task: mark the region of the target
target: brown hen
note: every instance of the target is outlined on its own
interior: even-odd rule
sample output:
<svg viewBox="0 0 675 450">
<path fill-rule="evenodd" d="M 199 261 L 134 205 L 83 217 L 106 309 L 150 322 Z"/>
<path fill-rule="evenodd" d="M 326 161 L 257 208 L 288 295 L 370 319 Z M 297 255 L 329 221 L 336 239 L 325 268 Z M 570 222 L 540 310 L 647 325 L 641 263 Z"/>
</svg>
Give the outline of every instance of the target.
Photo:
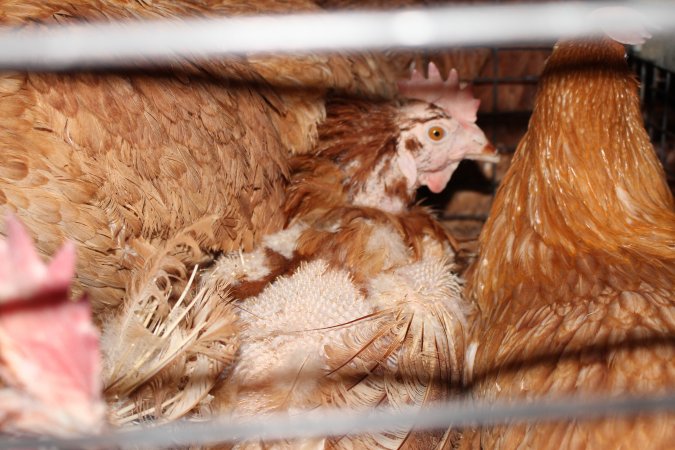
<svg viewBox="0 0 675 450">
<path fill-rule="evenodd" d="M 466 290 L 477 302 L 482 314 L 476 326 L 467 364 L 473 367 L 473 392 L 476 397 L 491 400 L 542 399 L 569 395 L 604 396 L 652 394 L 675 389 L 675 218 L 673 198 L 664 180 L 664 174 L 642 123 L 636 80 L 626 64 L 623 46 L 610 40 L 559 42 L 543 72 L 530 125 L 517 150 L 511 166 L 499 190 L 480 239 L 480 251 Z M 515 424 L 479 430 L 466 436 L 464 445 L 489 449 L 634 448 L 669 449 L 675 441 L 675 416 L 665 414 L 624 419 L 610 418 L 592 421 L 565 421 L 543 424 Z"/>
<path fill-rule="evenodd" d="M 77 243 L 78 261 L 76 291 L 87 288 L 96 311 L 120 304 L 128 288 L 139 290 L 152 280 L 153 255 L 161 253 L 165 242 L 179 234 L 191 234 L 198 247 L 181 259 L 192 264 L 204 258 L 202 252 L 252 248 L 264 234 L 280 229 L 285 221 L 280 209 L 288 170 L 287 155 L 310 151 L 316 139 L 316 125 L 324 116 L 323 93 L 327 88 L 385 96 L 395 92 L 394 71 L 376 57 L 335 55 L 297 58 L 242 59 L 229 62 L 174 62 L 169 73 L 139 69 L 115 73 L 4 73 L 0 75 L 0 209 L 15 211 L 37 238 L 37 247 L 42 254 L 51 254 L 66 237 Z M 194 17 L 317 9 L 310 0 L 250 2 L 234 1 L 82 2 L 0 1 L 0 24 L 38 27 L 62 22 Z"/>
<path fill-rule="evenodd" d="M 471 156 L 478 157 L 492 150 L 481 131 L 449 115 L 444 108 L 423 101 L 377 102 L 352 99 L 333 99 L 327 106 L 327 120 L 320 125 L 317 154 L 292 159 L 292 177 L 285 209 L 289 223 L 285 230 L 264 238 L 263 245 L 253 252 L 225 254 L 205 281 L 205 286 L 229 286 L 242 328 L 239 351 L 215 395 L 214 406 L 237 417 L 283 411 L 299 411 L 327 405 L 356 410 L 385 406 L 396 408 L 405 405 L 420 407 L 452 395 L 461 377 L 464 347 L 465 317 L 472 306 L 460 297 L 460 281 L 452 272 L 453 253 L 448 235 L 427 209 L 413 205 L 415 191 L 421 184 L 440 191 L 462 159 Z M 370 449 L 429 448 L 451 440 L 453 435 L 411 433 L 410 429 L 402 428 L 364 436 L 349 436 L 279 444 L 279 448 L 366 448 Z M 462 102 L 462 107 L 475 112 L 477 102 Z M 235 448 L 261 448 L 257 443 L 241 444 Z"/>
</svg>

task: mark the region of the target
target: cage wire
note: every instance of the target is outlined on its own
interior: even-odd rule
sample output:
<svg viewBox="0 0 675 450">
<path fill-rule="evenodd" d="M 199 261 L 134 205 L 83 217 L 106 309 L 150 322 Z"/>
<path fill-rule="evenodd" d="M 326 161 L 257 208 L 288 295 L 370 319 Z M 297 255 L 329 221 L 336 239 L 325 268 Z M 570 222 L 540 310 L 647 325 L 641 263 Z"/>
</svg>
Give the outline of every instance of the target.
<svg viewBox="0 0 675 450">
<path fill-rule="evenodd" d="M 0 27 L 0 69 L 65 70 L 124 67 L 134 63 L 166 63 L 176 58 L 191 60 L 249 54 L 300 54 L 309 52 L 439 48 L 486 45 L 491 46 L 549 42 L 582 35 L 622 34 L 626 29 L 635 30 L 637 25 L 649 32 L 675 32 L 675 10 L 669 0 L 654 0 L 645 2 L 633 1 L 610 3 L 631 10 L 615 13 L 594 15 L 599 6 L 607 6 L 608 2 L 552 2 L 445 6 L 389 11 L 340 11 L 313 13 L 154 21 L 126 21 L 103 23 L 87 23 L 39 27 Z"/>
<path fill-rule="evenodd" d="M 451 181 L 446 192 L 432 198 L 428 203 L 442 212 L 440 216 L 448 228 L 463 239 L 464 243 L 459 255 L 461 269 L 472 263 L 477 247 L 477 240 L 483 224 L 488 216 L 490 206 L 503 175 L 507 169 L 520 138 L 526 132 L 533 105 L 534 95 L 544 60 L 552 51 L 553 45 L 511 46 L 488 47 L 489 57 L 481 74 L 471 80 L 474 90 L 483 101 L 478 116 L 478 124 L 494 144 L 502 158 L 501 163 L 486 163 L 491 169 L 481 173 L 476 170 L 477 163 L 470 161 L 463 162 Z M 663 166 L 671 190 L 675 193 L 675 67 L 666 67 L 662 64 L 650 60 L 629 48 L 629 64 L 638 79 L 640 88 L 639 94 L 645 125 L 655 150 Z M 452 197 L 468 191 L 483 193 L 482 208 L 469 214 L 465 213 L 466 205 L 452 206 Z M 520 74 L 514 74 L 501 62 L 513 55 L 515 51 L 526 61 L 536 61 L 534 70 L 526 70 Z M 519 88 L 523 94 L 521 102 L 515 106 L 504 100 L 504 94 L 514 87 Z M 430 196 L 430 192 L 424 192 L 423 196 Z M 478 199 L 475 195 L 468 200 Z"/>
<path fill-rule="evenodd" d="M 240 420 L 226 417 L 203 421 L 181 421 L 152 427 L 139 425 L 98 435 L 63 438 L 23 438 L 0 440 L 0 450 L 11 450 L 45 448 L 77 449 L 92 448 L 192 448 L 196 445 L 207 445 L 230 442 L 288 440 L 317 437 L 340 436 L 390 430 L 400 427 L 412 428 L 416 430 L 431 430 L 507 423 L 515 421 L 542 422 L 560 420 L 590 420 L 608 416 L 618 418 L 639 414 L 643 415 L 671 411 L 675 408 L 675 393 L 666 393 L 660 395 L 608 398 L 563 398 L 514 403 L 495 402 L 490 404 L 459 400 L 451 401 L 422 408 L 403 407 L 396 411 L 381 409 L 366 411 L 319 409 L 301 414 L 288 414 L 280 413 L 264 415 L 250 420 Z"/>
<path fill-rule="evenodd" d="M 500 163 L 477 163 L 473 161 L 463 161 L 443 193 L 436 195 L 425 189 L 421 193 L 422 201 L 440 212 L 440 217 L 446 227 L 460 240 L 461 244 L 457 257 L 457 263 L 460 273 L 471 264 L 477 252 L 479 234 L 487 217 L 497 188 L 509 165 L 520 139 L 526 131 L 533 106 L 538 81 L 545 62 L 553 48 L 553 43 L 539 45 L 493 46 L 479 49 L 486 55 L 480 67 L 469 70 L 478 73 L 473 77 L 467 77 L 466 81 L 471 83 L 474 93 L 481 101 L 477 123 L 496 148 L 500 156 Z M 475 52 L 476 48 L 462 50 L 467 53 Z M 510 64 L 516 58 L 519 64 Z"/>
<path fill-rule="evenodd" d="M 641 81 L 640 88 L 640 97 L 646 128 L 651 138 L 658 155 L 664 167 L 671 190 L 675 191 L 675 89 L 673 85 L 675 68 L 666 68 L 644 58 L 637 54 L 632 54 L 630 60 L 631 65 Z"/>
<path fill-rule="evenodd" d="M 112 431 L 103 435 L 63 439 L 24 438 L 0 439 L 0 449 L 49 447 L 66 448 L 103 447 L 163 447 L 228 442 L 245 439 L 291 439 L 300 437 L 338 435 L 390 429 L 402 425 L 415 425 L 418 429 L 502 423 L 515 420 L 570 420 L 675 410 L 675 391 L 654 397 L 541 399 L 534 402 L 507 404 L 481 404 L 463 400 L 452 401 L 424 409 L 406 409 L 396 412 L 382 410 L 347 414 L 343 411 L 314 411 L 305 416 L 276 415 L 246 422 L 238 422 L 223 418 L 205 422 L 182 422 L 154 427 L 136 425 L 124 430 Z M 478 122 L 507 161 L 527 127 L 539 73 L 532 72 L 516 74 L 506 72 L 501 62 L 514 52 L 539 58 L 550 53 L 552 44 L 506 46 L 511 42 L 522 41 L 523 36 L 504 26 L 504 16 L 494 9 L 476 7 L 470 11 L 483 11 L 494 20 L 487 22 L 503 31 L 492 35 L 495 45 L 487 48 L 490 54 L 482 73 L 471 79 L 475 90 L 483 100 Z M 51 29 L 52 36 L 29 32 L 21 34 L 14 30 L 0 30 L 0 68 L 54 70 L 125 65 L 124 55 L 105 45 L 92 49 L 79 44 L 68 50 L 44 43 L 59 36 L 68 40 L 79 35 L 69 30 Z M 675 188 L 675 89 L 673 85 L 673 70 L 631 53 L 630 63 L 641 81 L 640 95 L 647 129 L 666 171 L 671 187 Z M 364 50 L 392 44 L 405 47 L 446 46 L 456 41 L 472 45 L 483 41 L 450 38 L 434 39 L 437 29 L 432 27 L 431 35 L 414 35 L 377 44 L 367 40 L 341 46 Z M 473 224 L 467 240 L 474 242 L 488 213 L 487 207 L 477 213 L 459 214 L 447 209 L 441 212 L 441 217 L 450 228 L 465 221 Z M 486 196 L 488 208 L 503 173 L 508 165 L 508 161 L 483 171 L 479 186 L 468 186 Z M 457 172 L 445 196 L 466 190 L 461 178 L 475 179 L 471 161 Z M 526 92 L 526 100 L 515 107 L 504 102 L 504 93 L 515 86 Z M 142 55 L 145 43 L 133 34 L 133 52 L 126 57 L 131 58 L 159 56 L 151 50 Z M 574 15 L 563 15 L 557 18 L 560 23 L 566 22 L 572 28 L 558 27 L 552 31 L 559 36 L 580 29 L 570 25 L 575 19 Z M 168 32 L 184 40 L 185 33 L 198 32 L 203 23 L 179 30 L 169 27 Z M 105 29 L 104 38 L 122 41 L 120 34 L 129 34 L 112 25 Z M 238 48 L 216 48 L 215 54 L 237 53 Z M 135 29 L 146 36 L 157 35 L 157 29 L 145 30 L 140 26 Z M 385 16 L 367 16 L 365 24 L 372 25 Z M 56 58 L 39 59 L 46 49 L 56 53 Z M 208 56 L 209 51 L 184 50 L 190 55 Z M 587 13 L 590 6 L 583 4 L 575 18 Z M 443 20 L 457 12 L 440 17 L 434 11 L 428 15 Z M 646 5 L 633 2 L 629 6 L 641 10 Z M 81 31 L 80 39 L 89 30 L 99 31 L 95 26 Z M 539 9 L 535 13 L 549 15 L 551 10 Z M 661 9 L 649 16 L 654 19 L 665 11 Z M 181 52 L 173 48 L 168 56 L 174 57 Z M 675 16 L 672 11 L 665 16 L 666 23 Z M 533 18 L 529 15 L 523 23 L 532 24 Z M 289 49 L 296 51 L 305 48 L 290 45 Z M 468 264 L 472 254 L 470 249 L 465 256 Z M 511 8 L 523 12 L 521 4 Z M 542 32 L 544 40 L 552 37 Z M 560 7 L 572 8 L 569 3 Z"/>
</svg>

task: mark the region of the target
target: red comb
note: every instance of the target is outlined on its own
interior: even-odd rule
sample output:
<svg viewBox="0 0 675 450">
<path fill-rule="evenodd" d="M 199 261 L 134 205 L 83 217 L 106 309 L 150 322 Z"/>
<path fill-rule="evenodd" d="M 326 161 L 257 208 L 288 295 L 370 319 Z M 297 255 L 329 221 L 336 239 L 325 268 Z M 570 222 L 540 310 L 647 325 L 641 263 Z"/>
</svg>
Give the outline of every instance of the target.
<svg viewBox="0 0 675 450">
<path fill-rule="evenodd" d="M 73 244 L 68 242 L 60 249 L 49 264 L 45 265 L 39 256 L 28 233 L 20 221 L 13 214 L 8 214 L 6 218 L 6 226 L 7 242 L 0 240 L 0 303 L 28 298 L 40 290 L 52 290 L 67 289 L 73 279 L 75 266 L 75 248 Z"/>
<path fill-rule="evenodd" d="M 428 69 L 428 78 L 424 77 L 422 71 L 415 69 L 410 80 L 398 82 L 400 93 L 405 97 L 422 100 L 435 104 L 446 110 L 450 116 L 460 121 L 474 123 L 476 119 L 476 115 L 481 101 L 474 97 L 470 87 L 460 88 L 459 77 L 456 70 L 452 69 L 447 80 L 443 80 L 439 71 L 434 63 L 430 63 Z"/>
</svg>

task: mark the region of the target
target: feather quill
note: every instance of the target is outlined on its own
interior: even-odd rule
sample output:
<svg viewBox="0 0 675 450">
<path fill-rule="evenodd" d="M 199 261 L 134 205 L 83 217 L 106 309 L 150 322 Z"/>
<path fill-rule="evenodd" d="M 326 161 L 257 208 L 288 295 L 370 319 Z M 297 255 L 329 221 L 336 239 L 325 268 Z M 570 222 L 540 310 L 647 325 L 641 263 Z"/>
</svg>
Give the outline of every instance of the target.
<svg viewBox="0 0 675 450">
<path fill-rule="evenodd" d="M 112 421 L 116 424 L 125 424 L 135 420 L 152 417 L 157 423 L 173 420 L 187 414 L 206 399 L 220 372 L 233 358 L 237 348 L 235 315 L 227 300 L 225 285 L 197 287 L 199 261 L 205 257 L 199 250 L 198 241 L 201 235 L 209 232 L 210 220 L 196 224 L 167 242 L 165 249 L 148 261 L 146 273 L 152 275 L 146 282 L 134 287 L 129 294 L 122 313 L 104 323 L 103 338 L 106 365 L 104 373 L 106 397 L 113 402 Z M 173 290 L 176 279 L 181 280 L 187 277 L 188 281 L 177 299 Z M 191 276 L 186 277 L 191 266 Z"/>
</svg>

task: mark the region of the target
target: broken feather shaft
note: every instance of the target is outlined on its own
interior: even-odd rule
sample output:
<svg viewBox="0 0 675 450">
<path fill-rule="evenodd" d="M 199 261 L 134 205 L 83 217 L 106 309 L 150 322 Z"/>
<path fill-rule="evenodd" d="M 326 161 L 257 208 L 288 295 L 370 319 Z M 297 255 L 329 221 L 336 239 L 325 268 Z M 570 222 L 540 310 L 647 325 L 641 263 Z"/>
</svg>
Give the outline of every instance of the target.
<svg viewBox="0 0 675 450">
<path fill-rule="evenodd" d="M 484 404 L 455 401 L 423 408 L 403 408 L 398 412 L 382 409 L 360 412 L 337 410 L 317 410 L 293 415 L 283 414 L 268 415 L 258 419 L 244 421 L 228 418 L 224 418 L 201 422 L 184 421 L 155 427 L 136 427 L 101 435 L 64 439 L 51 439 L 23 438 L 0 441 L 0 450 L 48 447 L 75 449 L 89 447 L 103 448 L 118 447 L 149 447 L 154 448 L 209 444 L 260 439 L 268 440 L 291 439 L 366 433 L 403 427 L 419 429 L 441 429 L 455 427 L 489 425 L 514 421 L 545 421 L 613 417 L 669 411 L 675 411 L 675 392 L 658 396 L 584 399 L 572 398 L 524 403 L 504 403 Z"/>
</svg>

